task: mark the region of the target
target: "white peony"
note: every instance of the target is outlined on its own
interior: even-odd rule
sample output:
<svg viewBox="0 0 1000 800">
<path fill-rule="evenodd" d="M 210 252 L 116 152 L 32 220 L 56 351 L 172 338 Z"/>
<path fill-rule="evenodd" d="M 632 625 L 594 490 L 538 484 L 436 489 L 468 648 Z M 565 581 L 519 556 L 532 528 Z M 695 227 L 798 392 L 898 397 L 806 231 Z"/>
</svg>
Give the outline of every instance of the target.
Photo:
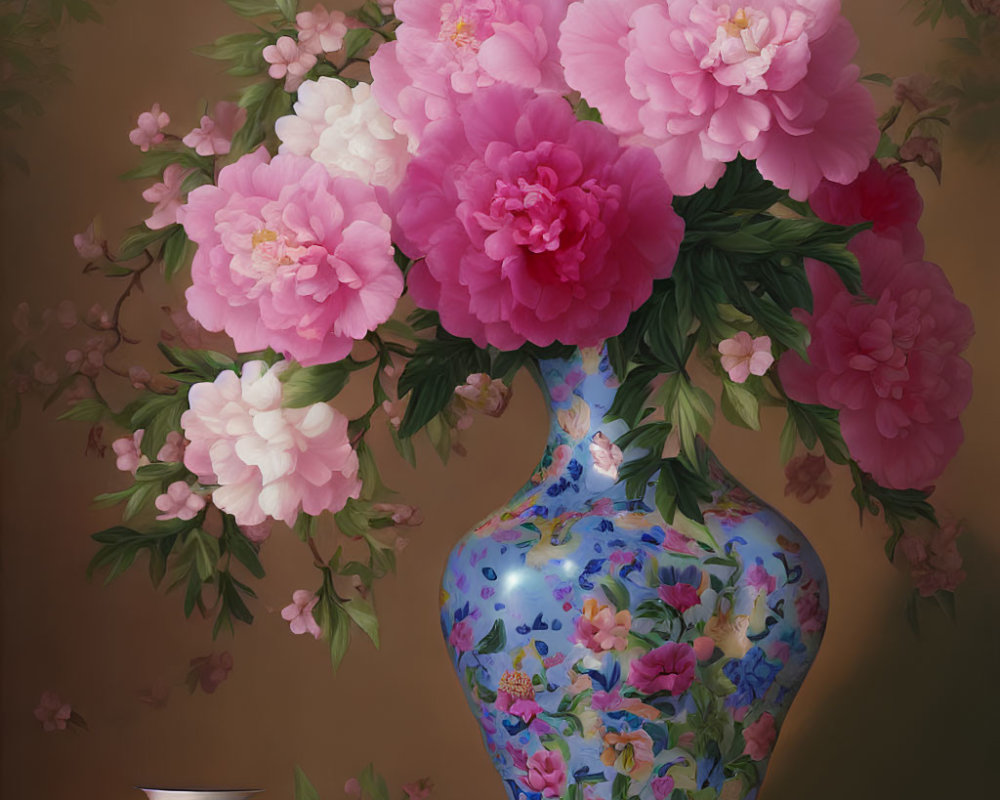
<svg viewBox="0 0 1000 800">
<path fill-rule="evenodd" d="M 316 81 L 305 81 L 298 90 L 298 99 L 294 106 L 295 114 L 279 118 L 275 124 L 276 133 L 282 142 L 278 152 L 308 156 L 325 166 L 331 175 L 356 177 L 369 184 L 393 190 L 401 181 L 411 154 L 407 138 L 393 130 L 393 121 L 376 103 L 369 84 L 360 83 L 352 89 L 336 78 L 321 77 Z"/>
</svg>

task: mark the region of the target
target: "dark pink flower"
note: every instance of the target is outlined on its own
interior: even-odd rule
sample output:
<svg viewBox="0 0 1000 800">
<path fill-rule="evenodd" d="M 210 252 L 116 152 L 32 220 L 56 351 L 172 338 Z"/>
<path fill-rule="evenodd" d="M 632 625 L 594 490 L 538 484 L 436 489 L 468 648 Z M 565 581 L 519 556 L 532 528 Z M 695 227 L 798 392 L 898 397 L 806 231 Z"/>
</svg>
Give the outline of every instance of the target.
<svg viewBox="0 0 1000 800">
<path fill-rule="evenodd" d="M 432 781 L 428 778 L 422 778 L 417 781 L 403 785 L 402 789 L 407 796 L 407 800 L 425 800 L 430 797 L 433 786 Z"/>
<path fill-rule="evenodd" d="M 66 729 L 68 723 L 71 719 L 73 713 L 71 705 L 64 702 L 55 692 L 48 690 L 42 693 L 38 705 L 34 710 L 34 717 L 42 723 L 43 731 L 50 732 Z"/>
<path fill-rule="evenodd" d="M 448 640 L 449 644 L 458 652 L 466 652 L 472 650 L 474 643 L 474 639 L 472 627 L 467 621 L 463 619 L 455 623 L 449 635 Z"/>
<path fill-rule="evenodd" d="M 666 800 L 673 791 L 675 783 L 673 778 L 669 775 L 665 775 L 660 777 L 655 778 L 650 781 L 650 786 L 653 792 L 654 800 Z"/>
<path fill-rule="evenodd" d="M 822 499 L 828 494 L 832 487 L 832 477 L 824 456 L 807 453 L 791 459 L 785 467 L 785 474 L 787 481 L 784 494 L 787 496 L 793 494 L 800 502 L 809 503 L 816 499 Z"/>
<path fill-rule="evenodd" d="M 893 238 L 901 242 L 907 254 L 919 259 L 924 253 L 924 241 L 917 228 L 923 209 L 923 202 L 913 179 L 903 165 L 895 164 L 885 168 L 873 159 L 851 184 L 842 185 L 824 179 L 809 197 L 809 205 L 821 219 L 834 224 L 848 226 L 869 221 L 873 223 L 872 231 L 877 235 Z"/>
<path fill-rule="evenodd" d="M 765 712 L 742 731 L 745 742 L 744 754 L 748 755 L 754 760 L 759 761 L 767 758 L 770 754 L 777 736 L 777 731 L 775 725 L 775 719 L 772 714 Z"/>
<path fill-rule="evenodd" d="M 762 564 L 755 563 L 748 568 L 746 572 L 746 579 L 747 585 L 760 591 L 768 595 L 774 592 L 776 588 L 776 577 L 770 574 Z"/>
<path fill-rule="evenodd" d="M 684 226 L 670 206 L 671 196 L 648 149 L 620 148 L 614 135 L 596 123 L 578 121 L 565 101 L 553 95 L 534 97 L 527 91 L 499 85 L 478 91 L 456 116 L 430 126 L 397 194 L 399 242 L 410 257 L 421 258 L 409 272 L 409 288 L 417 305 L 439 311 L 443 325 L 453 334 L 508 350 L 527 342 L 592 345 L 623 330 L 629 316 L 651 293 L 653 279 L 670 276 Z"/>
<path fill-rule="evenodd" d="M 893 489 L 926 488 L 940 475 L 964 438 L 958 417 L 971 397 L 971 366 L 959 356 L 974 332 L 969 308 L 955 299 L 951 287 L 941 270 L 935 265 L 907 256 L 899 242 L 867 231 L 855 237 L 849 247 L 859 260 L 864 291 L 873 303 L 851 295 L 828 266 L 811 260 L 806 266 L 814 297 L 814 313 L 796 312 L 810 330 L 809 364 L 790 350 L 783 355 L 778 370 L 788 396 L 800 402 L 822 404 L 840 411 L 840 424 L 846 444 L 855 460 L 882 485 Z"/>
<path fill-rule="evenodd" d="M 927 534 L 907 529 L 897 545 L 909 564 L 911 578 L 921 596 L 929 597 L 940 591 L 953 591 L 966 579 L 966 574 L 962 567 L 962 559 L 955 540 L 962 531 L 960 524 L 955 521 L 949 521 Z"/>
<path fill-rule="evenodd" d="M 527 758 L 527 774 L 522 780 L 523 785 L 547 798 L 557 798 L 561 796 L 566 782 L 566 764 L 560 751 L 541 749 Z"/>
<path fill-rule="evenodd" d="M 644 694 L 653 694 L 657 692 L 666 691 L 674 695 L 679 695 L 688 689 L 693 681 L 696 658 L 693 648 L 687 643 L 669 642 L 630 662 L 628 683 Z"/>
<path fill-rule="evenodd" d="M 913 162 L 931 169 L 940 184 L 942 173 L 942 156 L 939 143 L 937 138 L 912 136 L 900 148 L 898 157 L 905 162 Z"/>
<path fill-rule="evenodd" d="M 661 585 L 658 589 L 658 595 L 663 602 L 672 607 L 682 614 L 689 609 L 701 603 L 701 599 L 695 587 L 686 583 L 679 583 L 671 585 Z"/>
<path fill-rule="evenodd" d="M 827 615 L 821 601 L 820 591 L 814 582 L 810 580 L 801 586 L 800 592 L 796 598 L 795 603 L 798 621 L 803 633 L 821 633 L 825 627 Z"/>
</svg>

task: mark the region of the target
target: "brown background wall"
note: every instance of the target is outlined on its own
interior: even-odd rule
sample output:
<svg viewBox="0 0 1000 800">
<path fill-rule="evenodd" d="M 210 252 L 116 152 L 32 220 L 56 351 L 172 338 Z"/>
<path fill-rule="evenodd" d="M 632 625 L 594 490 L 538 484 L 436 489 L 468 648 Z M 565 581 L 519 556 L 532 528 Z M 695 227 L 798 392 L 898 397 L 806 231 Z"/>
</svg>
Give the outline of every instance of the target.
<svg viewBox="0 0 1000 800">
<path fill-rule="evenodd" d="M 383 650 L 358 641 L 337 676 L 331 676 L 324 648 L 307 637 L 293 637 L 277 613 L 295 589 L 317 583 L 307 552 L 289 533 L 278 531 L 263 549 L 268 578 L 259 586 L 258 623 L 212 645 L 208 623 L 182 619 L 180 597 L 153 593 L 141 569 L 108 587 L 85 580 L 84 569 L 94 550 L 87 534 L 117 521 L 115 511 L 90 511 L 90 497 L 125 482 L 112 461 L 83 456 L 85 431 L 32 408 L 3 448 L 2 667 L 3 748 L 0 793 L 5 800 L 126 800 L 137 796 L 131 785 L 144 782 L 261 786 L 270 798 L 290 797 L 293 766 L 302 765 L 326 799 L 340 797 L 343 781 L 373 759 L 394 785 L 426 773 L 434 777 L 438 800 L 503 798 L 440 641 L 436 608 L 438 578 L 447 552 L 463 530 L 508 497 L 527 475 L 541 451 L 546 423 L 539 395 L 529 380 L 518 379 L 512 408 L 502 420 L 478 420 L 467 437 L 469 456 L 443 469 L 425 448 L 417 474 L 397 462 L 385 438 L 375 440 L 389 483 L 424 508 L 426 522 L 401 558 L 399 575 L 380 585 Z M 767 417 L 765 437 L 719 426 L 713 443 L 726 465 L 805 529 L 820 550 L 831 578 L 833 610 L 824 646 L 779 743 L 761 800 L 987 797 L 1000 794 L 996 768 L 998 571 L 1000 543 L 991 506 L 996 497 L 998 289 L 996 204 L 997 166 L 947 152 L 943 187 L 921 173 L 929 257 L 945 266 L 959 296 L 973 307 L 979 331 L 968 355 L 977 370 L 975 398 L 965 417 L 967 441 L 938 490 L 938 506 L 968 521 L 961 543 L 970 576 L 959 597 L 959 623 L 953 626 L 937 613 L 924 613 L 924 636 L 915 639 L 902 619 L 908 580 L 883 561 L 881 527 L 869 519 L 859 530 L 846 475 L 839 473 L 832 497 L 807 507 L 785 499 L 776 446 L 781 415 Z M 196 124 L 203 102 L 231 94 L 234 84 L 215 64 L 191 54 L 191 48 L 238 29 L 240 23 L 219 0 L 120 0 L 107 11 L 107 25 L 71 29 L 63 51 L 74 81 L 48 95 L 46 117 L 28 124 L 19 145 L 33 166 L 31 177 L 9 174 L 3 189 L 3 315 L 24 298 L 36 309 L 73 297 L 82 308 L 114 299 L 107 282 L 82 277 L 70 238 L 100 212 L 112 234 L 146 214 L 140 186 L 115 180 L 138 155 L 126 138 L 138 112 L 160 101 L 181 133 Z M 912 28 L 895 0 L 851 0 L 845 5 L 862 38 L 862 69 L 908 75 L 935 63 L 937 34 Z M 165 709 L 153 710 L 136 699 L 139 690 L 158 680 L 179 684 L 189 660 L 215 649 L 231 650 L 236 667 L 212 697 L 175 686 Z M 55 688 L 89 720 L 90 733 L 44 734 L 31 714 L 40 694 Z M 162 323 L 159 295 L 135 302 L 127 322 L 151 346 Z"/>
</svg>

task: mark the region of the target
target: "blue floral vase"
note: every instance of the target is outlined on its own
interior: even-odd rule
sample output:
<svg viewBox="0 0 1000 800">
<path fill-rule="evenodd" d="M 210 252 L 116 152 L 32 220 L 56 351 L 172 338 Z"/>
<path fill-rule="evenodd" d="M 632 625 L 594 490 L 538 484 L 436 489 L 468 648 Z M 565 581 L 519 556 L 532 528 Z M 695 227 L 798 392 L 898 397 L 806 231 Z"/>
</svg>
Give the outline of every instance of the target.
<svg viewBox="0 0 1000 800">
<path fill-rule="evenodd" d="M 627 430 L 623 421 L 604 422 L 618 385 L 603 351 L 586 348 L 567 360 L 542 361 L 539 371 L 551 406 L 551 434 L 540 466 L 513 499 L 458 542 L 450 555 L 442 586 L 442 625 L 452 660 L 491 757 L 512 800 L 733 800 L 756 798 L 781 724 L 819 648 L 829 600 L 822 565 L 804 536 L 780 514 L 751 495 L 711 459 L 715 489 L 711 502 L 703 504 L 704 525 L 677 516 L 670 526 L 656 510 L 652 485 L 643 500 L 629 500 L 616 478 L 618 453 L 610 445 Z"/>
</svg>

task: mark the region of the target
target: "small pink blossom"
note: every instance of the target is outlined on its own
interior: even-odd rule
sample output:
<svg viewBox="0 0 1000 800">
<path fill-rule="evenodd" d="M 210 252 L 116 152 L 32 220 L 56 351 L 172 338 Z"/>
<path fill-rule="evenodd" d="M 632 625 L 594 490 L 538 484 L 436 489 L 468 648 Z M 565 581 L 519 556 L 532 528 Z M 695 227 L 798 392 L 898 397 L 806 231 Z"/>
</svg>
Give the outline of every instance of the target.
<svg viewBox="0 0 1000 800">
<path fill-rule="evenodd" d="M 129 381 L 134 388 L 141 389 L 149 385 L 152 377 L 148 370 L 141 366 L 130 366 L 128 372 Z"/>
<path fill-rule="evenodd" d="M 626 650 L 628 642 L 628 635 L 632 621 L 631 613 L 627 610 L 613 612 L 608 605 L 599 605 L 595 597 L 585 599 L 581 615 L 576 621 L 574 634 L 571 639 L 597 653 Z"/>
<path fill-rule="evenodd" d="M 628 683 L 644 694 L 651 694 L 666 691 L 673 695 L 680 695 L 689 688 L 694 679 L 694 672 L 697 660 L 693 648 L 687 643 L 670 642 L 652 650 L 630 663 Z"/>
<path fill-rule="evenodd" d="M 696 553 L 694 540 L 686 536 L 675 529 L 668 526 L 665 531 L 664 541 L 662 546 L 666 549 L 671 551 L 691 555 Z"/>
<path fill-rule="evenodd" d="M 801 627 L 803 633 L 821 633 L 826 625 L 827 613 L 822 604 L 821 594 L 815 583 L 810 580 L 801 586 L 800 592 L 795 601 L 798 622 Z"/>
<path fill-rule="evenodd" d="M 299 45 L 295 40 L 288 36 L 280 36 L 275 44 L 266 46 L 262 53 L 264 59 L 270 66 L 267 72 L 271 78 L 278 79 L 285 78 L 285 89 L 290 92 L 295 91 L 302 82 L 306 73 L 317 63 L 317 56 Z"/>
<path fill-rule="evenodd" d="M 672 607 L 682 614 L 691 608 L 701 603 L 701 599 L 695 587 L 682 582 L 671 585 L 661 585 L 658 589 L 658 595 L 663 602 Z"/>
<path fill-rule="evenodd" d="M 650 781 L 650 786 L 653 792 L 653 796 L 654 800 L 666 800 L 673 791 L 675 783 L 673 778 L 669 775 L 665 775 L 655 778 Z"/>
<path fill-rule="evenodd" d="M 940 184 L 942 176 L 942 156 L 940 148 L 940 144 L 936 138 L 913 136 L 906 141 L 899 149 L 899 158 L 905 162 L 914 162 L 920 165 L 930 168 Z"/>
<path fill-rule="evenodd" d="M 307 53 L 318 55 L 322 53 L 333 53 L 341 49 L 348 29 L 346 14 L 339 10 L 328 11 L 322 4 L 316 4 L 312 10 L 298 13 L 295 18 L 299 46 Z"/>
<path fill-rule="evenodd" d="M 816 499 L 822 499 L 829 493 L 832 487 L 832 475 L 823 455 L 814 455 L 806 453 L 791 459 L 785 467 L 786 484 L 785 491 L 785 496 L 794 495 L 800 502 L 809 503 Z"/>
<path fill-rule="evenodd" d="M 63 300 L 57 306 L 55 315 L 58 323 L 64 330 L 69 330 L 75 327 L 78 322 L 78 316 L 75 304 L 70 300 Z"/>
<path fill-rule="evenodd" d="M 41 695 L 38 706 L 34 710 L 34 717 L 42 723 L 43 731 L 52 732 L 58 730 L 65 730 L 73 714 L 70 704 L 63 702 L 59 695 L 50 690 L 46 690 Z"/>
<path fill-rule="evenodd" d="M 893 81 L 892 86 L 894 98 L 897 103 L 909 102 L 918 113 L 928 110 L 933 104 L 930 97 L 935 87 L 935 80 L 931 77 L 921 73 L 897 78 Z"/>
<path fill-rule="evenodd" d="M 138 700 L 151 708 L 161 710 L 167 706 L 172 688 L 162 679 L 155 679 L 152 684 L 141 689 L 138 693 Z"/>
<path fill-rule="evenodd" d="M 763 376 L 774 362 L 774 358 L 771 352 L 771 340 L 769 336 L 753 337 L 745 331 L 739 331 L 735 337 L 723 340 L 718 345 L 723 369 L 728 373 L 729 379 L 735 383 L 744 383 L 751 374 L 758 376 Z"/>
<path fill-rule="evenodd" d="M 227 650 L 220 653 L 213 652 L 206 656 L 196 657 L 190 661 L 190 668 L 187 679 L 188 688 L 192 693 L 198 685 L 206 694 L 212 694 L 227 678 L 233 667 L 233 657 Z"/>
<path fill-rule="evenodd" d="M 57 371 L 43 361 L 36 361 L 32 368 L 32 376 L 40 384 L 47 386 L 55 384 L 58 380 L 59 375 Z"/>
<path fill-rule="evenodd" d="M 155 519 L 163 521 L 171 519 L 192 520 L 206 505 L 205 498 L 193 492 L 191 487 L 186 481 L 180 480 L 171 483 L 168 487 L 166 492 L 156 497 L 154 503 L 157 509 L 162 512 Z"/>
<path fill-rule="evenodd" d="M 80 257 L 89 261 L 96 260 L 104 255 L 103 242 L 97 240 L 95 230 L 95 223 L 93 220 L 84 232 L 73 235 L 73 243 L 76 250 Z"/>
<path fill-rule="evenodd" d="M 506 409 L 512 394 L 511 389 L 500 379 L 491 379 L 486 373 L 475 373 L 467 377 L 466 384 L 456 387 L 455 392 L 463 401 L 468 408 L 485 414 L 492 417 L 500 417 Z"/>
<path fill-rule="evenodd" d="M 748 586 L 769 595 L 776 590 L 777 580 L 775 576 L 770 574 L 762 564 L 755 563 L 746 570 L 746 581 Z"/>
<path fill-rule="evenodd" d="M 156 455 L 156 460 L 162 462 L 182 462 L 186 445 L 186 441 L 181 433 L 177 431 L 170 431 L 167 435 L 165 442 Z"/>
<path fill-rule="evenodd" d="M 190 315 L 184 307 L 173 309 L 169 306 L 160 307 L 168 316 L 177 331 L 177 335 L 161 330 L 161 338 L 165 341 L 174 341 L 177 337 L 187 348 L 198 349 L 204 347 L 204 339 L 205 329 L 194 319 Z"/>
<path fill-rule="evenodd" d="M 448 639 L 449 644 L 458 652 L 466 652 L 472 650 L 474 643 L 473 630 L 471 626 L 467 621 L 463 619 L 455 623 L 451 630 Z"/>
<path fill-rule="evenodd" d="M 955 521 L 948 521 L 940 527 L 934 529 L 928 534 L 910 530 L 905 531 L 897 546 L 908 562 L 912 581 L 922 597 L 929 597 L 940 591 L 953 591 L 965 580 L 966 574 L 962 567 L 962 559 L 956 543 L 957 537 L 962 531 L 961 525 Z"/>
<path fill-rule="evenodd" d="M 546 798 L 557 798 L 561 796 L 566 783 L 567 768 L 561 752 L 554 750 L 541 749 L 527 758 L 527 775 L 522 779 L 522 783 L 532 791 L 539 792 Z"/>
<path fill-rule="evenodd" d="M 163 181 L 157 183 L 142 192 L 143 199 L 156 205 L 153 212 L 145 221 L 146 226 L 152 230 L 158 230 L 178 222 L 177 212 L 183 204 L 182 187 L 183 182 L 192 170 L 186 170 L 179 164 L 174 163 L 167 166 L 163 174 Z"/>
<path fill-rule="evenodd" d="M 107 340 L 99 335 L 88 339 L 82 349 L 70 349 L 65 356 L 66 362 L 72 372 L 78 372 L 90 378 L 96 378 L 104 366 L 104 355 L 107 350 L 108 344 Z"/>
<path fill-rule="evenodd" d="M 145 429 L 138 429 L 132 435 L 116 439 L 112 444 L 112 449 L 116 456 L 116 466 L 119 470 L 132 473 L 134 475 L 139 467 L 150 463 L 147 457 L 141 453 L 141 444 Z"/>
<path fill-rule="evenodd" d="M 775 719 L 772 714 L 765 712 L 743 730 L 743 736 L 746 744 L 743 753 L 750 756 L 755 761 L 766 759 L 770 754 L 777 736 L 777 731 L 775 725 Z"/>
<path fill-rule="evenodd" d="M 230 152 L 232 139 L 235 134 L 245 123 L 247 116 L 247 110 L 230 101 L 220 101 L 215 105 L 213 115 L 202 116 L 199 127 L 195 128 L 182 138 L 183 144 L 194 149 L 198 155 L 206 156 L 215 155 L 225 155 Z"/>
<path fill-rule="evenodd" d="M 296 590 L 292 595 L 293 603 L 281 609 L 281 617 L 290 623 L 291 632 L 295 635 L 309 633 L 316 639 L 320 639 L 322 635 L 322 629 L 315 619 L 312 612 L 319 601 L 319 597 L 309 590 Z"/>
<path fill-rule="evenodd" d="M 707 636 L 699 636 L 693 640 L 692 647 L 696 657 L 699 661 L 707 661 L 712 655 L 716 645 L 715 640 Z"/>
<path fill-rule="evenodd" d="M 422 524 L 423 520 L 423 516 L 419 508 L 410 505 L 387 503 L 374 503 L 371 510 L 381 513 L 390 515 L 393 523 L 400 526 L 418 526 Z"/>
<path fill-rule="evenodd" d="M 405 784 L 401 787 L 407 796 L 407 800 L 427 800 L 430 796 L 434 785 L 429 778 L 422 778 L 417 781 Z"/>
<path fill-rule="evenodd" d="M 150 147 L 163 141 L 165 136 L 162 131 L 170 122 L 169 115 L 161 111 L 160 106 L 157 102 L 152 106 L 151 110 L 140 114 L 137 120 L 137 127 L 130 132 L 129 137 L 130 141 L 144 152 L 148 151 Z"/>
<path fill-rule="evenodd" d="M 89 326 L 106 330 L 112 327 L 112 322 L 110 313 L 99 303 L 94 303 L 88 310 L 85 317 L 86 322 Z"/>
<path fill-rule="evenodd" d="M 261 544 L 269 538 L 271 533 L 272 525 L 270 519 L 254 525 L 248 525 L 240 526 L 240 530 L 248 539 L 256 544 Z"/>
<path fill-rule="evenodd" d="M 618 469 L 623 460 L 623 454 L 618 445 L 613 442 L 602 432 L 596 432 L 593 437 L 589 446 L 589 450 L 595 469 L 598 473 L 614 480 L 618 480 Z"/>
<path fill-rule="evenodd" d="M 351 777 L 345 782 L 344 789 L 345 794 L 355 797 L 360 797 L 362 791 L 360 783 L 357 778 Z"/>
</svg>

